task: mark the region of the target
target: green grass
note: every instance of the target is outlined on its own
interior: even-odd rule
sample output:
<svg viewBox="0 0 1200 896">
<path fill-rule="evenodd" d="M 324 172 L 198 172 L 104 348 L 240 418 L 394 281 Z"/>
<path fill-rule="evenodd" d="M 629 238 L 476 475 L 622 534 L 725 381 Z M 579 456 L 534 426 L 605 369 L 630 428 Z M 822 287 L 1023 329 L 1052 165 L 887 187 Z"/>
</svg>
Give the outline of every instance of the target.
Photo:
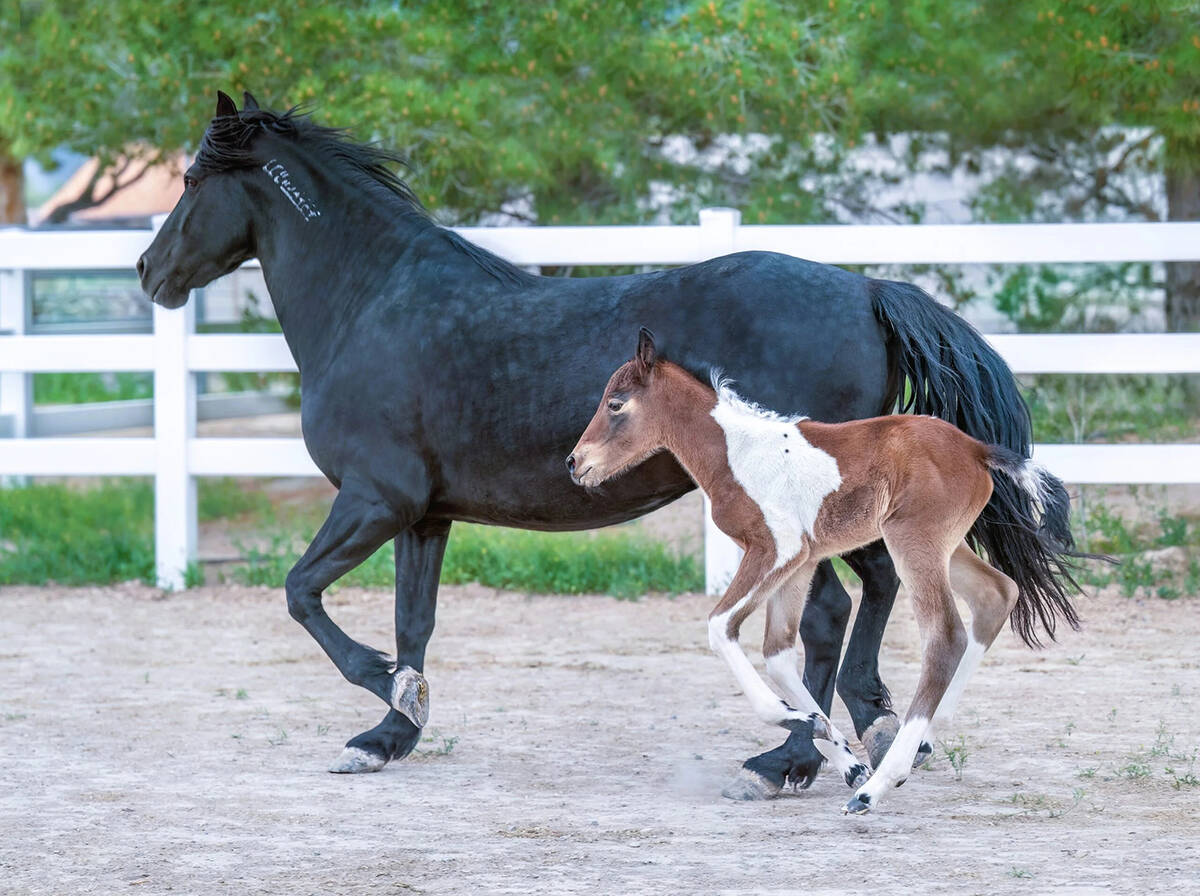
<svg viewBox="0 0 1200 896">
<path fill-rule="evenodd" d="M 70 585 L 152 579 L 154 569 L 153 532 L 153 489 L 145 481 L 113 481 L 83 490 L 55 483 L 0 490 L 0 584 L 57 582 Z"/>
<path fill-rule="evenodd" d="M 703 589 L 702 563 L 694 556 L 674 553 L 661 544 L 627 532 L 579 533 L 542 533 L 457 523 L 452 530 L 441 574 L 443 584 L 479 583 L 491 587 L 535 593 L 567 594 L 600 593 L 629 599 L 650 591 L 677 593 Z M 280 587 L 307 540 L 296 533 L 275 532 L 266 548 L 242 548 L 247 563 L 233 572 L 235 578 L 242 583 Z M 394 550 L 390 543 L 338 582 L 342 585 L 369 587 L 392 587 L 394 580 Z"/>
<path fill-rule="evenodd" d="M 146 480 L 126 479 L 80 489 L 55 483 L 0 490 L 0 584 L 102 584 L 136 579 L 153 580 L 153 486 Z M 488 586 L 537 593 L 604 593 L 628 599 L 649 591 L 679 592 L 703 588 L 703 565 L 697 557 L 681 554 L 629 531 L 612 530 L 599 533 L 540 533 L 461 524 L 453 528 L 441 580 L 451 585 L 477 581 Z M 287 513 L 283 523 L 266 494 L 234 479 L 201 480 L 197 495 L 201 521 L 228 520 L 257 541 L 268 532 L 267 547 L 241 547 L 244 561 L 230 573 L 236 581 L 282 587 L 286 575 L 320 522 L 312 513 Z M 390 543 L 338 584 L 392 588 L 394 577 L 393 549 Z M 188 569 L 188 585 L 200 584 L 206 578 L 198 566 Z"/>
</svg>

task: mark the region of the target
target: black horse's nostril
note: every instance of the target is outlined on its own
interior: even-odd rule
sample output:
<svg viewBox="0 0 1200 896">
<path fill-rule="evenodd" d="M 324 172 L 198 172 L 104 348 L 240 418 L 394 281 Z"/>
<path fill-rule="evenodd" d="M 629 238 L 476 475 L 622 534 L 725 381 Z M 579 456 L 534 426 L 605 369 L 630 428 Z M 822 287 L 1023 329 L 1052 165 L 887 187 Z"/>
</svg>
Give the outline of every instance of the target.
<svg viewBox="0 0 1200 896">
<path fill-rule="evenodd" d="M 146 265 L 144 254 L 137 261 L 136 266 L 136 271 L 140 279 L 144 278 Z"/>
<path fill-rule="evenodd" d="M 572 453 L 566 460 L 566 465 L 569 473 L 573 475 L 575 471 L 576 465 L 576 461 L 575 457 Z"/>
</svg>

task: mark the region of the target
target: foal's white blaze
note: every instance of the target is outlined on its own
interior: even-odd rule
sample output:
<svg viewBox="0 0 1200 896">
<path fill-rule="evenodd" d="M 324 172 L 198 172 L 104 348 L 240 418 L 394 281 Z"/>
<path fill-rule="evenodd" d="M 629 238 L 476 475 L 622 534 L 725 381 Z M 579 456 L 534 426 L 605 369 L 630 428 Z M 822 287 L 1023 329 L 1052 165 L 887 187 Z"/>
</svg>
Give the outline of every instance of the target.
<svg viewBox="0 0 1200 896">
<path fill-rule="evenodd" d="M 760 509 L 775 542 L 777 569 L 801 551 L 806 537 L 810 537 L 823 499 L 841 485 L 841 478 L 835 458 L 806 441 L 795 424 L 803 418 L 785 418 L 745 401 L 718 379 L 714 378 L 719 400 L 711 415 L 725 432 L 728 464 L 735 479 Z"/>
</svg>

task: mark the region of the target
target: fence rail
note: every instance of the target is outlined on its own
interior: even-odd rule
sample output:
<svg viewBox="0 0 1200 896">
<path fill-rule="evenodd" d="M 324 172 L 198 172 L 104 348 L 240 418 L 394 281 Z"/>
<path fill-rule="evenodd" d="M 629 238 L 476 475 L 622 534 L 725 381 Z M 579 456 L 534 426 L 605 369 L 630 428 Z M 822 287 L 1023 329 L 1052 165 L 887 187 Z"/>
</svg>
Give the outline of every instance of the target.
<svg viewBox="0 0 1200 896">
<path fill-rule="evenodd" d="M 196 438 L 195 372 L 296 370 L 282 336 L 255 334 L 196 335 L 192 304 L 177 312 L 154 307 L 153 332 L 147 335 L 26 335 L 24 278 L 29 270 L 130 270 L 153 235 L 148 231 L 66 232 L 0 231 L 0 415 L 13 417 L 15 438 L 0 439 L 0 475 L 152 475 L 156 484 L 156 565 L 161 584 L 177 588 L 195 554 L 196 511 L 195 482 L 198 476 L 319 476 L 300 439 L 248 438 Z M 750 248 L 771 249 L 831 263 L 1023 263 L 1200 260 L 1200 222 L 1152 224 L 897 226 L 740 226 L 738 212 L 726 209 L 702 210 L 699 226 L 617 227 L 462 228 L 462 235 L 518 263 L 529 265 L 679 264 Z M 29 438 L 27 422 L 32 409 L 31 372 L 152 371 L 154 375 L 154 436 L 146 438 Z M 1200 334 L 1006 334 L 987 337 L 1017 373 L 1200 373 Z M 1200 444 L 1037 445 L 1034 456 L 1068 481 L 1095 483 L 1200 483 Z M 734 555 L 710 530 L 706 547 L 710 589 L 726 578 Z"/>
</svg>

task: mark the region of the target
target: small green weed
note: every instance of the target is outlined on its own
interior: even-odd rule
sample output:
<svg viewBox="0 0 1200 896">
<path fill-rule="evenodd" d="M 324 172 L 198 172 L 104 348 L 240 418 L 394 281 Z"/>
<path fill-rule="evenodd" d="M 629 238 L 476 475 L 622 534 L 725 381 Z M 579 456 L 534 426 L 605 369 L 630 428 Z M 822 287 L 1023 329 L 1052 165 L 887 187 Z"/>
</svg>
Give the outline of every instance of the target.
<svg viewBox="0 0 1200 896">
<path fill-rule="evenodd" d="M 964 768 L 969 754 L 969 750 L 964 736 L 960 734 L 953 742 L 942 741 L 941 746 L 945 757 L 949 762 L 954 771 L 956 781 L 961 781 Z"/>
</svg>

